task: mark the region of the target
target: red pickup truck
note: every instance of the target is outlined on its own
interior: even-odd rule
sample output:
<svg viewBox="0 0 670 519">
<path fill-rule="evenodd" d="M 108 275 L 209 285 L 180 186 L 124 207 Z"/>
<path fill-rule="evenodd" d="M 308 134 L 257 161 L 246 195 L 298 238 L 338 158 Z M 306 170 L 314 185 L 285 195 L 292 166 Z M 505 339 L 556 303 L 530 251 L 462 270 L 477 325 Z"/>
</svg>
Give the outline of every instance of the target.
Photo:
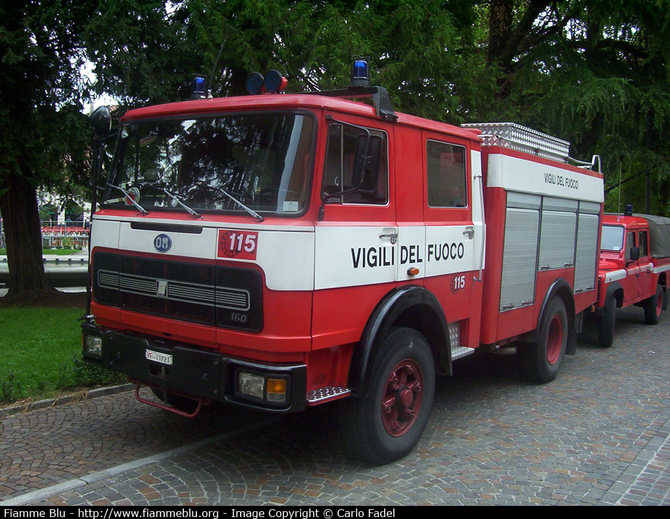
<svg viewBox="0 0 670 519">
<path fill-rule="evenodd" d="M 600 346 L 609 347 L 613 343 L 616 314 L 616 309 L 635 305 L 644 308 L 646 324 L 657 324 L 667 304 L 667 292 L 666 273 L 670 268 L 670 218 L 646 215 L 627 215 L 605 214 L 603 218 L 598 275 L 599 281 L 598 318 L 598 338 Z"/>
</svg>

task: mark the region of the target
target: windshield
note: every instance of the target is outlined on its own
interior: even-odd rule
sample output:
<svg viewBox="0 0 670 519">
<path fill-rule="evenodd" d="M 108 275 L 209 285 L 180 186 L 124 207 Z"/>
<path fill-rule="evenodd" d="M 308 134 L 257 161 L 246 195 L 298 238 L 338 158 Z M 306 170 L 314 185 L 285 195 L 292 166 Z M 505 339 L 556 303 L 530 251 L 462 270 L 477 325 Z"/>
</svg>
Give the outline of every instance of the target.
<svg viewBox="0 0 670 519">
<path fill-rule="evenodd" d="M 619 251 L 622 249 L 623 245 L 624 228 L 620 226 L 602 226 L 601 243 L 601 250 L 610 251 Z"/>
<path fill-rule="evenodd" d="M 310 115 L 282 112 L 225 115 L 214 117 L 131 122 L 123 126 L 112 176 L 104 200 L 105 205 L 131 205 L 126 194 L 147 210 L 160 209 L 205 211 L 210 210 L 245 212 L 244 206 L 255 211 L 288 214 L 300 214 L 306 207 L 311 176 L 314 141 L 314 120 Z"/>
</svg>

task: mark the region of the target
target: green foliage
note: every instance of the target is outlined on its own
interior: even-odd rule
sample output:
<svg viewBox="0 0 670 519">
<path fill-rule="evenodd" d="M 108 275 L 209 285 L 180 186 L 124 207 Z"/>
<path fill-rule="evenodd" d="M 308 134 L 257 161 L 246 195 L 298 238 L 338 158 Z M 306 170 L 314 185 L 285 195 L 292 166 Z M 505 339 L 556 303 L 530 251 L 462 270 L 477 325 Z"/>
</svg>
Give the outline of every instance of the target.
<svg viewBox="0 0 670 519">
<path fill-rule="evenodd" d="M 55 205 L 51 204 L 43 204 L 45 205 L 40 205 L 39 210 L 39 217 L 41 222 L 48 221 L 56 221 L 58 216 L 58 209 Z"/>
<path fill-rule="evenodd" d="M 34 185 L 62 185 L 66 170 L 79 175 L 85 167 L 85 152 L 89 137 L 87 121 L 81 113 L 81 102 L 87 90 L 79 74 L 79 68 L 85 60 L 78 33 L 89 18 L 91 2 L 58 1 L 52 2 L 3 3 L 0 12 L 0 90 L 3 100 L 0 110 L 0 193 L 9 174 L 24 176 Z"/>
<path fill-rule="evenodd" d="M 21 383 L 18 381 L 13 373 L 9 373 L 4 378 L 0 379 L 0 402 L 12 402 L 21 398 L 23 394 L 23 389 Z"/>
</svg>

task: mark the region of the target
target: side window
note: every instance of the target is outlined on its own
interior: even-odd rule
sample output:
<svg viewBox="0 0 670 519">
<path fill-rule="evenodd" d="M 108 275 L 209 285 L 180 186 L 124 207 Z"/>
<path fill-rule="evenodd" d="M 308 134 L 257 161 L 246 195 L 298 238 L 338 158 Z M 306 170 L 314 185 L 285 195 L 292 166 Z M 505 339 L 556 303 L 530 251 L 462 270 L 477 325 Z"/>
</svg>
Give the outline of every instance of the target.
<svg viewBox="0 0 670 519">
<path fill-rule="evenodd" d="M 465 147 L 434 141 L 427 141 L 427 169 L 428 203 L 429 207 L 467 207 L 466 158 Z"/>
<path fill-rule="evenodd" d="M 633 247 L 635 247 L 636 243 L 635 238 L 635 233 L 631 232 L 627 233 L 626 243 L 625 248 L 626 246 L 625 259 L 627 260 L 631 260 L 631 251 Z"/>
<path fill-rule="evenodd" d="M 644 257 L 649 255 L 648 246 L 648 239 L 647 237 L 648 235 L 646 231 L 643 231 L 638 233 L 639 241 L 640 253 L 640 257 Z"/>
<path fill-rule="evenodd" d="M 326 203 L 375 204 L 385 205 L 388 201 L 388 183 L 387 138 L 385 133 L 377 130 L 359 127 L 338 122 L 329 124 L 322 197 Z"/>
</svg>

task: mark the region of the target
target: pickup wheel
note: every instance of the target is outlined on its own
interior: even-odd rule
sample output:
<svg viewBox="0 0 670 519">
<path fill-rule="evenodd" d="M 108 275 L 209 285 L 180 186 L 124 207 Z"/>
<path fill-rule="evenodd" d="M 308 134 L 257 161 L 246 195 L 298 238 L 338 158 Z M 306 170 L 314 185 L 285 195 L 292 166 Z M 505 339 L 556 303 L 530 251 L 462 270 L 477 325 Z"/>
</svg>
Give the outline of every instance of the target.
<svg viewBox="0 0 670 519">
<path fill-rule="evenodd" d="M 606 298 L 604 306 L 601 311 L 598 322 L 598 342 L 601 347 L 611 347 L 613 343 L 616 318 L 616 298 L 612 295 L 610 295 Z"/>
<path fill-rule="evenodd" d="M 398 327 L 391 330 L 373 358 L 367 382 L 367 391 L 359 398 L 350 400 L 345 419 L 345 448 L 351 456 L 375 465 L 385 464 L 405 456 L 417 443 L 427 423 L 433 403 L 435 388 L 435 367 L 432 351 L 425 337 L 414 329 Z"/>
<path fill-rule="evenodd" d="M 644 301 L 645 323 L 653 325 L 658 324 L 664 308 L 664 292 L 661 285 L 657 285 L 655 295 Z"/>
<path fill-rule="evenodd" d="M 562 299 L 554 297 L 545 311 L 537 335 L 539 341 L 522 346 L 519 352 L 521 373 L 524 378 L 536 383 L 545 383 L 554 379 L 557 375 L 566 349 L 569 329 L 566 309 Z"/>
</svg>

